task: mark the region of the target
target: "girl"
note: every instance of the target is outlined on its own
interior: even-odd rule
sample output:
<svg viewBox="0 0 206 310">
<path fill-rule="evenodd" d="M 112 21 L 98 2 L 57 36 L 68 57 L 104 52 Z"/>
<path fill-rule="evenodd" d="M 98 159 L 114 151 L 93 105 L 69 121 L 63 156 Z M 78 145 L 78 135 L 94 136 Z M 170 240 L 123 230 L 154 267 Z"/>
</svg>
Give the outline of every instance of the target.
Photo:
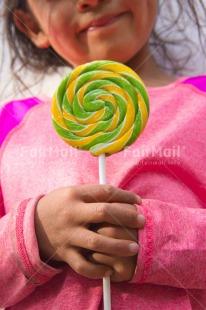
<svg viewBox="0 0 206 310">
<path fill-rule="evenodd" d="M 84 0 L 28 1 L 6 1 L 8 7 L 7 22 L 10 26 L 10 33 L 16 41 L 11 41 L 20 59 L 24 61 L 25 53 L 31 56 L 24 63 L 28 65 L 39 65 L 38 69 L 52 65 L 56 66 L 63 61 L 74 67 L 93 60 L 108 59 L 123 62 L 138 72 L 148 87 L 151 104 L 150 120 L 145 131 L 138 141 L 125 151 L 109 157 L 107 161 L 108 183 L 115 186 L 88 185 L 98 183 L 97 161 L 86 152 L 76 152 L 57 137 L 52 126 L 50 118 L 51 101 L 38 98 L 9 102 L 1 111 L 1 201 L 0 240 L 1 245 L 0 288 L 0 306 L 12 309 L 102 309 L 102 276 L 111 275 L 112 287 L 112 309 L 206 309 L 206 213 L 205 209 L 206 185 L 204 154 L 206 150 L 204 140 L 206 132 L 205 120 L 206 110 L 205 77 L 175 80 L 162 71 L 151 56 L 149 38 L 155 22 L 158 6 L 157 0 Z M 193 1 L 188 1 L 196 18 Z"/>
</svg>

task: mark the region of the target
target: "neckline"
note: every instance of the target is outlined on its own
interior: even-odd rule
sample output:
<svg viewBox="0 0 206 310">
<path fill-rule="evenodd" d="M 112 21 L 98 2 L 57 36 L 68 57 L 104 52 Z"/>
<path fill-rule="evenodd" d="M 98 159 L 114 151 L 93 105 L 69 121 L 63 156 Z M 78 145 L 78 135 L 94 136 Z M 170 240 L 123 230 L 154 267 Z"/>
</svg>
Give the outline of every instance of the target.
<svg viewBox="0 0 206 310">
<path fill-rule="evenodd" d="M 181 76 L 183 77 L 178 77 L 177 79 L 170 83 L 166 85 L 162 86 L 147 86 L 145 87 L 149 90 L 158 90 L 171 88 L 182 83 L 186 78 L 185 76 Z"/>
</svg>

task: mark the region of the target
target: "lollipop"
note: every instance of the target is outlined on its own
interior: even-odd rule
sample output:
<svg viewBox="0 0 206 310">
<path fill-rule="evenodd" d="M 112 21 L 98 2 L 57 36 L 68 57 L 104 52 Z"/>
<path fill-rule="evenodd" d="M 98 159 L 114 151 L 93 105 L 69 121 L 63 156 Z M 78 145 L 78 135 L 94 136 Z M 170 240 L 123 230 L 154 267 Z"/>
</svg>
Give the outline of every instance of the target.
<svg viewBox="0 0 206 310">
<path fill-rule="evenodd" d="M 99 156 L 99 172 L 100 184 L 106 184 L 106 176 L 105 155 L 111 155 L 120 151 L 134 142 L 145 128 L 149 114 L 149 98 L 143 82 L 139 76 L 132 70 L 128 67 L 118 62 L 104 61 L 96 61 L 79 66 L 70 72 L 61 83 L 56 92 L 53 98 L 52 107 L 52 116 L 53 124 L 57 132 L 64 141 L 70 145 L 79 149 L 85 150 L 89 150 L 92 155 Z M 111 310 L 110 285 L 110 278 L 106 276 L 103 280 L 104 310 Z"/>
<path fill-rule="evenodd" d="M 54 126 L 57 132 L 64 141 L 70 145 L 79 149 L 90 151 L 92 155 L 97 156 L 101 154 L 111 155 L 120 151 L 134 142 L 145 128 L 149 113 L 149 100 L 148 95 L 142 80 L 135 72 L 126 66 L 117 62 L 109 61 L 95 61 L 80 66 L 71 71 L 60 84 L 53 98 L 52 111 L 52 117 Z"/>
</svg>

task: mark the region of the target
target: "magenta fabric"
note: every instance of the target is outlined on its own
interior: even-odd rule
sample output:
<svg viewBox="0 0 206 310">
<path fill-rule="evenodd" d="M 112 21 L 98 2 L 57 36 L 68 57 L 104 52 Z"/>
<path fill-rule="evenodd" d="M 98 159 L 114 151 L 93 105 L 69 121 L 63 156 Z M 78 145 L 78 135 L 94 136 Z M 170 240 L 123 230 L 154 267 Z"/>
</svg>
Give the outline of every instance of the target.
<svg viewBox="0 0 206 310">
<path fill-rule="evenodd" d="M 9 132 L 22 121 L 27 112 L 33 107 L 43 101 L 35 97 L 32 98 L 12 101 L 6 104 L 0 111 L 0 147 Z M 200 90 L 206 92 L 206 76 L 196 76 L 198 77 L 194 77 L 183 80 L 182 83 L 187 84 L 193 85 L 194 86 Z"/>
<path fill-rule="evenodd" d="M 206 92 L 206 75 L 202 76 L 198 76 L 189 78 L 183 81 L 182 83 L 187 84 L 193 85 L 194 86 L 200 90 Z"/>
<path fill-rule="evenodd" d="M 6 104 L 0 111 L 0 146 L 1 146 L 5 138 L 10 131 L 11 130 L 21 122 L 25 115 L 31 108 L 35 106 L 41 102 L 41 100 L 35 97 L 34 98 L 30 98 L 22 100 L 18 100 L 12 101 Z"/>
<path fill-rule="evenodd" d="M 197 310 L 206 309 L 206 182 L 205 163 L 206 145 L 205 141 L 206 131 L 206 93 L 184 83 L 173 83 L 167 87 L 148 88 L 151 105 L 150 117 L 146 129 L 137 141 L 126 150 L 107 158 L 107 182 L 121 188 L 133 191 L 143 198 L 143 204 L 136 208 L 147 217 L 146 228 L 138 230 L 140 251 L 137 260 L 136 272 L 131 282 L 111 283 L 112 309 L 125 310 L 130 309 L 147 310 Z M 64 269 L 55 269 L 42 262 L 39 256 L 38 247 L 35 233 L 34 218 L 37 202 L 40 197 L 57 188 L 74 185 L 98 183 L 98 159 L 83 151 L 77 151 L 65 143 L 57 136 L 51 121 L 51 102 L 47 101 L 34 107 L 28 111 L 21 123 L 8 134 L 0 151 L 1 198 L 0 205 L 1 214 L 5 214 L 0 220 L 0 306 L 12 310 L 34 310 L 38 309 L 47 310 L 51 309 L 60 310 L 102 310 L 102 281 L 88 279 L 77 274 L 68 266 Z"/>
</svg>

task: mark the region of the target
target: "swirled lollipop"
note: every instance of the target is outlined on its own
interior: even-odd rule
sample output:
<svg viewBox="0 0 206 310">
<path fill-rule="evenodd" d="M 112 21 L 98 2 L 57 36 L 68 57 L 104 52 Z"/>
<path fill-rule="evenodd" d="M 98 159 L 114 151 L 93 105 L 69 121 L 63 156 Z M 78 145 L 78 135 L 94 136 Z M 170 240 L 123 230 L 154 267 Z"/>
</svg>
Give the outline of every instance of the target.
<svg viewBox="0 0 206 310">
<path fill-rule="evenodd" d="M 52 118 L 54 126 L 57 132 L 64 141 L 70 145 L 79 149 L 88 150 L 95 156 L 102 154 L 110 155 L 118 152 L 130 145 L 135 141 L 144 129 L 148 119 L 149 111 L 149 100 L 147 92 L 143 82 L 139 76 L 130 68 L 118 62 L 102 60 L 84 64 L 72 70 L 64 79 L 59 86 L 53 98 L 52 107 Z"/>
</svg>

